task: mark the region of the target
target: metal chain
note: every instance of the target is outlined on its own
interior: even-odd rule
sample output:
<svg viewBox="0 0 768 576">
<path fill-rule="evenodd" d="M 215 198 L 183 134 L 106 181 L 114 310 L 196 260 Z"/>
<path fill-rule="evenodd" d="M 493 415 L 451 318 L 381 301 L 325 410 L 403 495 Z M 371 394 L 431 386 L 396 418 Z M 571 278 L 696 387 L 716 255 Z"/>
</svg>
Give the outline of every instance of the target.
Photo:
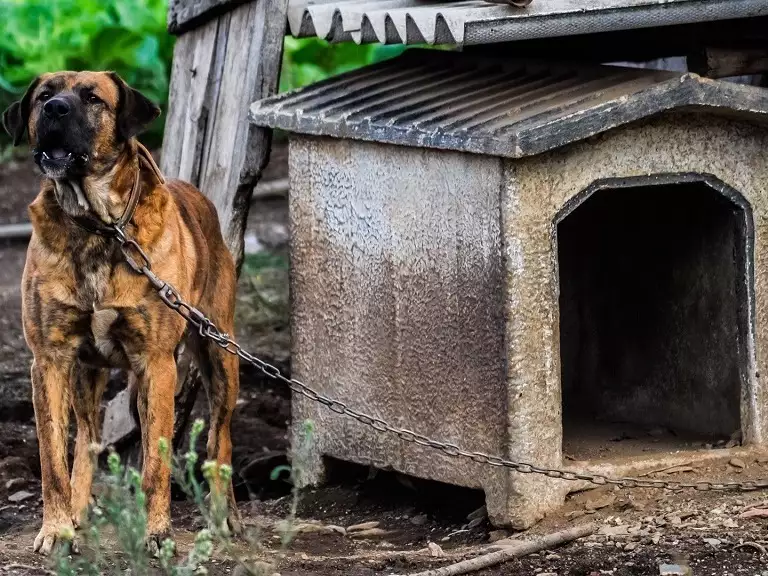
<svg viewBox="0 0 768 576">
<path fill-rule="evenodd" d="M 156 276 L 151 269 L 151 262 L 136 241 L 126 235 L 123 229 L 115 226 L 114 230 L 127 263 L 135 272 L 144 276 L 157 291 L 161 300 L 198 330 L 201 337 L 211 340 L 225 350 L 258 368 L 268 377 L 286 384 L 292 391 L 324 406 L 337 414 L 347 416 L 377 431 L 391 434 L 406 442 L 432 448 L 450 457 L 467 459 L 479 464 L 506 468 L 522 474 L 536 474 L 567 481 L 584 481 L 597 485 L 612 485 L 624 488 L 650 488 L 671 490 L 692 489 L 703 491 L 751 491 L 768 488 L 768 480 L 723 483 L 706 481 L 692 483 L 625 477 L 612 477 L 601 474 L 589 474 L 555 468 L 548 468 L 474 451 L 465 450 L 454 444 L 436 440 L 410 430 L 394 426 L 379 418 L 351 408 L 347 404 L 324 395 L 298 380 L 285 377 L 278 368 L 252 355 L 226 334 L 219 331 L 215 324 L 200 311 L 185 301 L 174 287 Z"/>
</svg>

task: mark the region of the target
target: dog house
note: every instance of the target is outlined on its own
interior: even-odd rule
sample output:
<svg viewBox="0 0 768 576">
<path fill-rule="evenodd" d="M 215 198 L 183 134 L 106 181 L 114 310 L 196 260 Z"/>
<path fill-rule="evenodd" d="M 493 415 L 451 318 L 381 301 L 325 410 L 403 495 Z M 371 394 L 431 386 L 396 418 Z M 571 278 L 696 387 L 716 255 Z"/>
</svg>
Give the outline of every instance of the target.
<svg viewBox="0 0 768 576">
<path fill-rule="evenodd" d="M 476 57 L 462 53 L 410 50 L 398 58 L 252 105 L 252 122 L 290 132 L 290 216 L 292 231 L 293 369 L 295 376 L 333 397 L 393 424 L 470 449 L 544 466 L 621 475 L 699 459 L 728 457 L 759 449 L 768 439 L 766 386 L 768 339 L 768 90 L 673 72 L 613 66 L 580 66 Z M 452 458 L 361 425 L 302 397 L 294 397 L 294 421 L 315 420 L 316 434 L 310 481 L 321 479 L 327 458 L 356 462 L 485 491 L 490 519 L 497 525 L 527 528 L 583 484 L 518 473 Z M 742 446 L 719 448 L 741 430 Z"/>
</svg>

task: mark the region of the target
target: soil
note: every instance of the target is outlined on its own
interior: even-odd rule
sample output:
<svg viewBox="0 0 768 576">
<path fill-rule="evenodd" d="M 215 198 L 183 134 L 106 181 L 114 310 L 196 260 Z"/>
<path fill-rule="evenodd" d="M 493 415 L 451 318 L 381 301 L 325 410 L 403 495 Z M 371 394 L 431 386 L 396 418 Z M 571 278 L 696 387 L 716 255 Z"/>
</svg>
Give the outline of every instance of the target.
<svg viewBox="0 0 768 576">
<path fill-rule="evenodd" d="M 234 465 L 239 505 L 248 526 L 258 532 L 259 546 L 238 545 L 238 550 L 274 565 L 281 576 L 366 576 L 378 574 L 407 574 L 444 565 L 492 550 L 490 540 L 505 537 L 521 540 L 586 522 L 597 522 L 599 533 L 556 550 L 533 554 L 475 574 L 480 576 L 549 574 L 580 576 L 646 576 L 659 574 L 660 563 L 687 563 L 695 576 L 768 575 L 766 516 L 741 517 L 752 509 L 768 508 L 768 496 L 764 492 L 732 493 L 654 491 L 646 489 L 620 490 L 602 487 L 572 495 L 564 507 L 525 533 L 496 532 L 477 511 L 483 504 L 482 493 L 335 462 L 327 485 L 301 493 L 296 518 L 301 531 L 285 550 L 274 527 L 290 513 L 291 495 L 285 478 L 271 479 L 272 469 L 287 462 L 287 425 L 290 418 L 290 398 L 285 389 L 243 366 L 240 401 L 233 426 L 235 448 Z M 0 574 L 41 574 L 46 561 L 31 552 L 31 544 L 41 521 L 40 472 L 28 375 L 30 356 L 21 334 L 19 280 L 25 257 L 24 242 L 0 245 L 0 438 Z M 36 192 L 37 178 L 26 161 L 0 165 L 0 222 L 25 222 L 25 207 Z M 658 473 L 654 477 L 689 481 L 693 479 L 746 480 L 766 477 L 768 460 L 757 456 L 731 463 L 724 449 L 724 459 Z M 270 326 L 267 336 L 244 325 L 238 333 L 244 344 L 287 371 L 290 367 L 287 327 Z M 174 536 L 183 553 L 203 524 L 193 505 L 179 498 L 173 502 Z M 642 451 L 658 439 L 639 446 L 637 433 L 623 434 L 600 432 L 604 447 L 571 445 L 579 457 L 584 450 L 596 457 L 626 442 L 630 452 Z M 285 226 L 285 205 L 273 200 L 271 208 L 253 213 L 249 231 Z M 370 538 L 357 538 L 344 530 L 362 522 L 377 522 L 380 530 Z M 225 557 L 217 557 L 209 568 L 210 574 L 232 574 L 235 562 Z M 271 170 L 274 178 L 284 177 L 285 150 L 277 150 Z M 257 234 L 260 243 L 269 246 L 268 234 Z M 657 449 L 668 447 L 663 436 Z M 203 402 L 195 409 L 204 416 Z"/>
</svg>

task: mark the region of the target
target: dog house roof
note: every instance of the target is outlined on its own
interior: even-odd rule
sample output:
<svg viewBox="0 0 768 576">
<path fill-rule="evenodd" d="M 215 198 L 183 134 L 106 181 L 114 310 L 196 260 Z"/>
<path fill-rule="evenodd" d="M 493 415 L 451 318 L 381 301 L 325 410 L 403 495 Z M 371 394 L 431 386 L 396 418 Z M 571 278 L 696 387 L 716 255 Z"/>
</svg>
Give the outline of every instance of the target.
<svg viewBox="0 0 768 576">
<path fill-rule="evenodd" d="M 710 113 L 746 117 L 753 121 L 768 122 L 768 89 L 703 78 L 694 74 L 612 66 L 580 66 L 524 61 L 477 59 L 459 53 L 413 49 L 394 59 L 344 74 L 299 90 L 258 101 L 251 106 L 250 117 L 254 124 L 298 133 L 379 142 L 401 145 L 455 150 L 515 158 L 533 155 L 598 134 L 613 128 L 674 109 L 706 111 Z"/>
<path fill-rule="evenodd" d="M 761 0 L 535 0 L 525 9 L 481 0 L 448 1 L 444 0 L 290 0 L 288 14 L 291 34 L 298 37 L 315 36 L 336 42 L 352 40 L 359 43 L 378 42 L 392 44 L 444 43 L 449 44 L 478 44 L 570 35 L 759 16 L 768 14 L 768 5 Z"/>
</svg>

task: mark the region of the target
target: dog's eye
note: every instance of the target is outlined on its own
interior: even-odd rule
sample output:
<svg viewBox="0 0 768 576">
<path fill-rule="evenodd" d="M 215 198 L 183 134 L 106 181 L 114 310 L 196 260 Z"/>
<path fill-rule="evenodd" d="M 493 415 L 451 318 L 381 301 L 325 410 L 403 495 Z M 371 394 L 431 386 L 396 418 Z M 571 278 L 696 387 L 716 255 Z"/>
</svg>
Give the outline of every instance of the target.
<svg viewBox="0 0 768 576">
<path fill-rule="evenodd" d="M 101 102 L 101 99 L 97 96 L 93 94 L 91 94 L 87 96 L 87 102 L 92 104 L 96 104 Z"/>
<path fill-rule="evenodd" d="M 41 101 L 46 101 L 51 97 L 51 93 L 47 91 L 42 91 L 38 96 L 38 100 Z"/>
</svg>

